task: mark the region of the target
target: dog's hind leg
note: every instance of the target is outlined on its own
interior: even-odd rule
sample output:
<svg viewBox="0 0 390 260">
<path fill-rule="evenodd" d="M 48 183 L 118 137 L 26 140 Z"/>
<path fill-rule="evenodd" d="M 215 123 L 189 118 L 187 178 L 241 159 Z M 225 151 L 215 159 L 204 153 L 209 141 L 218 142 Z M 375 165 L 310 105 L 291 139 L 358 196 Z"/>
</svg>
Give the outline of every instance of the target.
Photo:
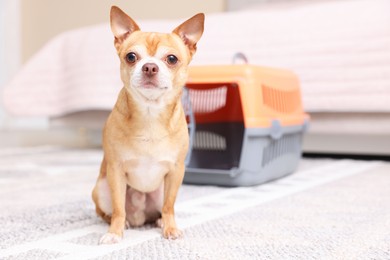
<svg viewBox="0 0 390 260">
<path fill-rule="evenodd" d="M 125 173 L 119 164 L 112 163 L 107 163 L 107 170 L 106 181 L 103 181 L 102 184 L 106 183 L 107 185 L 111 200 L 110 199 L 111 211 L 112 209 L 111 220 L 109 231 L 100 239 L 100 244 L 110 244 L 117 243 L 121 240 L 123 236 L 123 232 L 125 228 L 126 220 L 125 202 L 126 198 L 126 189 L 127 189 Z M 100 202 L 100 207 L 104 212 L 103 206 Z"/>
<path fill-rule="evenodd" d="M 105 159 L 103 159 L 100 170 L 100 174 L 97 181 L 95 186 L 92 192 L 92 198 L 95 204 L 96 208 L 96 213 L 104 220 L 109 224 L 111 223 L 112 207 L 111 197 L 110 190 L 106 177 L 106 164 Z"/>
</svg>

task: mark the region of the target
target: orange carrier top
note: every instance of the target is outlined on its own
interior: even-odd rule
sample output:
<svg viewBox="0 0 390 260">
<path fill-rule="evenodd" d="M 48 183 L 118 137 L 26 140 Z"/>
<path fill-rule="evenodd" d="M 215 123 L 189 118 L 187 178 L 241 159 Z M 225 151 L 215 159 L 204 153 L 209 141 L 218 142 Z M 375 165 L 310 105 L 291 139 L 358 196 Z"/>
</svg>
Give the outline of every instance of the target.
<svg viewBox="0 0 390 260">
<path fill-rule="evenodd" d="M 278 120 L 281 126 L 290 126 L 303 124 L 310 117 L 303 110 L 299 81 L 296 75 L 290 71 L 282 69 L 271 68 L 249 65 L 225 65 L 221 66 L 194 66 L 189 68 L 189 76 L 187 84 L 189 91 L 195 117 L 197 123 L 232 122 L 244 122 L 245 128 L 260 128 L 271 127 L 272 121 Z"/>
</svg>

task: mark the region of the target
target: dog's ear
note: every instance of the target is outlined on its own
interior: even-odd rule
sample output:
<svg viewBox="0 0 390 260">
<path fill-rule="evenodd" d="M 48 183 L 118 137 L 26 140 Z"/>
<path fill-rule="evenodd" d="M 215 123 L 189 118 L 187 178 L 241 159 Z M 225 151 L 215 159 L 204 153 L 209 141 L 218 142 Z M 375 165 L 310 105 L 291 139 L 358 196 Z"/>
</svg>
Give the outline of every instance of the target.
<svg viewBox="0 0 390 260">
<path fill-rule="evenodd" d="M 111 7 L 110 16 L 110 21 L 111 29 L 115 37 L 115 46 L 120 45 L 129 35 L 135 31 L 140 30 L 139 26 L 137 25 L 133 19 L 132 19 L 125 13 L 119 8 L 117 6 L 113 6 Z"/>
<path fill-rule="evenodd" d="M 180 36 L 183 41 L 189 49 L 192 56 L 195 53 L 196 49 L 196 45 L 203 33 L 204 29 L 204 24 L 205 16 L 203 13 L 199 13 L 197 14 L 186 21 L 173 30 L 173 33 L 178 34 L 176 35 Z"/>
</svg>

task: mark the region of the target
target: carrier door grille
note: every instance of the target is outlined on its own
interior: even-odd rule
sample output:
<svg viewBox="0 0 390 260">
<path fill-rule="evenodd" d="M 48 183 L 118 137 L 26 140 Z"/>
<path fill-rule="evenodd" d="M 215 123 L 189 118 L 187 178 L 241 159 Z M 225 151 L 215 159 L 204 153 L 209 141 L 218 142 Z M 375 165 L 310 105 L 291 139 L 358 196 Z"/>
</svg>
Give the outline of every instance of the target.
<svg viewBox="0 0 390 260">
<path fill-rule="evenodd" d="M 265 166 L 274 160 L 283 155 L 291 153 L 294 154 L 300 154 L 301 148 L 301 135 L 302 134 L 298 133 L 297 134 L 293 134 L 285 136 L 277 140 L 272 140 L 270 144 L 266 147 L 264 148 L 263 153 L 262 164 L 263 168 Z"/>
<path fill-rule="evenodd" d="M 195 133 L 195 141 L 193 145 L 194 149 L 201 150 L 225 151 L 227 148 L 226 139 L 224 136 L 216 134 L 216 133 L 205 131 L 199 131 Z"/>
<path fill-rule="evenodd" d="M 197 90 L 190 89 L 189 91 L 194 112 L 195 113 L 211 113 L 216 111 L 226 106 L 227 88 L 226 86 L 221 86 L 221 87 L 209 89 Z"/>
</svg>

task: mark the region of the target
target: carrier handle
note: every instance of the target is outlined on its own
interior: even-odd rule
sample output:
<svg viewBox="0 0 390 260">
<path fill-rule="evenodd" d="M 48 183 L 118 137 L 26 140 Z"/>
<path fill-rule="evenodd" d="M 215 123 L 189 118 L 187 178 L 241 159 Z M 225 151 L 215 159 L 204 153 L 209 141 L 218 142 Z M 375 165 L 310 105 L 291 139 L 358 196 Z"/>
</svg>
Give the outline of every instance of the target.
<svg viewBox="0 0 390 260">
<path fill-rule="evenodd" d="M 238 52 L 234 54 L 232 61 L 233 64 L 237 64 L 237 61 L 240 60 L 245 64 L 248 64 L 248 60 L 245 54 L 241 52 Z"/>
</svg>

